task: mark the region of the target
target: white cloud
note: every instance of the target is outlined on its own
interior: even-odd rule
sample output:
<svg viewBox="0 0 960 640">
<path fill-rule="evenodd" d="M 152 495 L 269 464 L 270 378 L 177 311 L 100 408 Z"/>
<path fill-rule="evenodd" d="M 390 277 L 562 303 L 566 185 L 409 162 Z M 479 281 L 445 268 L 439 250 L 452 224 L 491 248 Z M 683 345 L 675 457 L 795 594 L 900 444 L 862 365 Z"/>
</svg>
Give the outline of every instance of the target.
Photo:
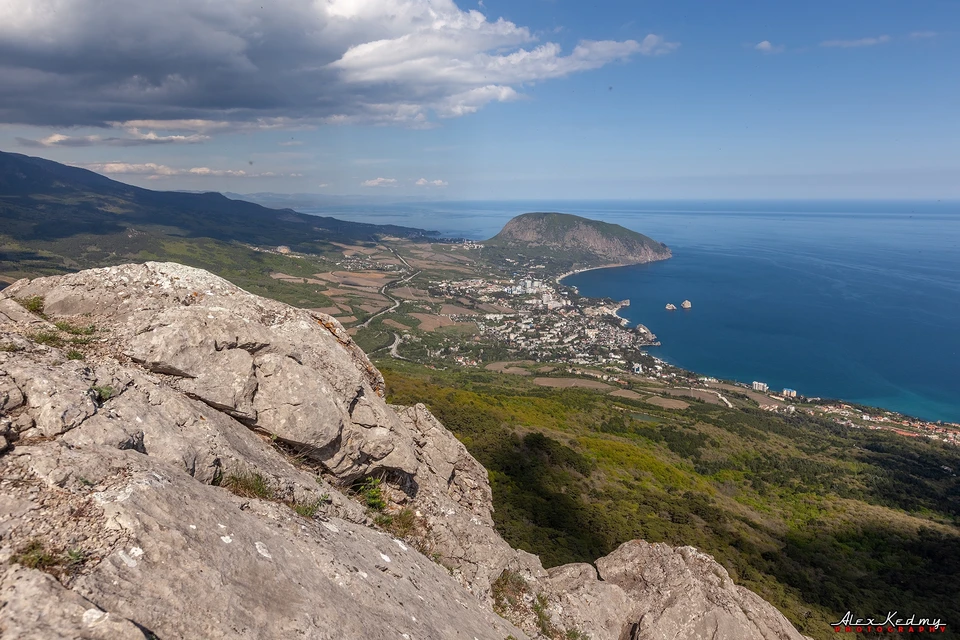
<svg viewBox="0 0 960 640">
<path fill-rule="evenodd" d="M 500 84 L 513 84 L 566 76 L 572 73 L 598 68 L 616 60 L 622 60 L 637 52 L 647 55 L 660 55 L 676 48 L 676 43 L 668 43 L 658 36 L 648 36 L 642 44 L 635 41 L 582 41 L 565 57 L 559 44 L 548 43 L 529 49 L 522 47 L 510 53 L 504 54 L 473 50 L 485 45 L 481 42 L 459 42 L 447 35 L 439 37 L 404 38 L 369 43 L 352 48 L 330 66 L 341 72 L 341 78 L 350 83 L 404 82 L 422 91 L 439 88 L 462 88 L 478 89 Z M 530 41 L 530 34 L 510 32 L 504 34 L 504 44 L 517 40 Z"/>
<path fill-rule="evenodd" d="M 641 41 L 639 50 L 641 54 L 651 56 L 658 56 L 667 54 L 672 52 L 680 47 L 680 43 L 676 42 L 667 42 L 663 36 L 653 34 L 649 34 Z"/>
<path fill-rule="evenodd" d="M 327 183 L 321 183 L 316 186 L 319 188 L 328 188 L 330 185 Z"/>
<path fill-rule="evenodd" d="M 830 40 L 821 42 L 820 46 L 824 47 L 841 48 L 851 48 L 873 46 L 890 42 L 891 38 L 887 35 L 881 35 L 876 37 L 868 37 L 852 40 Z"/>
<path fill-rule="evenodd" d="M 243 170 L 215 169 L 207 167 L 176 168 L 161 164 L 151 163 L 138 163 L 109 162 L 105 163 L 89 163 L 78 166 L 100 173 L 112 175 L 139 175 L 151 179 L 185 176 L 202 177 L 242 177 L 249 178 L 272 177 L 301 177 L 302 174 L 290 174 L 286 176 L 274 172 L 256 173 L 249 173 Z"/>
<path fill-rule="evenodd" d="M 398 182 L 395 178 L 388 178 L 379 177 L 361 182 L 361 186 L 368 187 L 396 187 Z"/>
<path fill-rule="evenodd" d="M 291 140 L 289 141 L 285 141 L 278 143 L 280 147 L 281 146 L 289 147 L 290 146 L 299 146 L 303 144 L 303 141 L 297 140 Z"/>
<path fill-rule="evenodd" d="M 17 138 L 18 143 L 27 147 L 71 147 L 114 146 L 123 147 L 153 145 L 158 144 L 194 144 L 209 140 L 210 136 L 195 133 L 187 135 L 159 135 L 154 132 L 142 132 L 136 127 L 128 128 L 126 136 L 102 136 L 98 135 L 70 136 L 58 133 L 36 140 L 24 138 Z"/>
<path fill-rule="evenodd" d="M 639 55 L 655 57 L 675 51 L 680 44 L 653 33 L 638 41 L 583 41 L 566 51 L 557 43 L 541 40 L 529 28 L 501 18 L 489 18 L 479 10 L 461 10 L 454 0 L 285 0 L 264 10 L 260 3 L 231 0 L 166 0 L 159 2 L 120 0 L 4 0 L 0 5 L 0 122 L 53 126 L 108 125 L 126 130 L 130 143 L 188 142 L 175 136 L 206 135 L 239 130 L 300 127 L 328 123 L 366 123 L 420 127 L 436 126 L 436 119 L 470 114 L 490 103 L 517 99 L 525 84 L 584 72 Z"/>
<path fill-rule="evenodd" d="M 908 37 L 912 39 L 925 39 L 934 38 L 938 36 L 938 32 L 934 31 L 915 31 L 908 34 Z"/>
<path fill-rule="evenodd" d="M 509 86 L 495 85 L 491 85 L 473 89 L 446 98 L 434 106 L 435 113 L 442 118 L 457 117 L 476 112 L 491 101 L 506 102 L 519 98 L 519 93 Z"/>
<path fill-rule="evenodd" d="M 419 178 L 414 184 L 418 186 L 439 187 L 444 187 L 448 186 L 448 182 L 439 179 L 435 180 L 428 180 L 424 178 Z"/>
<path fill-rule="evenodd" d="M 768 54 L 774 54 L 783 52 L 785 49 L 785 45 L 773 45 L 769 40 L 764 40 L 755 45 L 755 49 L 763 53 Z"/>
</svg>

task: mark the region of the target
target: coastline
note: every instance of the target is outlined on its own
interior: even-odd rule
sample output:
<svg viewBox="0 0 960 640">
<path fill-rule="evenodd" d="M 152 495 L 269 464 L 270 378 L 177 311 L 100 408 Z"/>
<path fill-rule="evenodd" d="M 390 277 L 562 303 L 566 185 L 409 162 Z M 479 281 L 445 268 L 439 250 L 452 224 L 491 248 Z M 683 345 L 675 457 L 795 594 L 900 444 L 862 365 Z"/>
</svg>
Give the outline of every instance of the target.
<svg viewBox="0 0 960 640">
<path fill-rule="evenodd" d="M 641 262 L 621 263 L 609 264 L 569 271 L 562 274 L 556 277 L 555 281 L 558 285 L 571 287 L 579 296 L 579 291 L 577 287 L 573 285 L 564 285 L 563 280 L 571 276 L 586 272 L 598 270 L 632 266 L 657 262 L 662 260 L 650 260 L 652 261 Z M 619 318 L 625 327 L 631 327 L 630 320 L 620 315 L 620 311 L 629 304 L 626 305 L 618 303 L 619 305 L 614 315 Z M 632 326 L 642 326 L 649 331 L 647 327 L 641 323 L 636 323 Z M 660 346 L 659 342 L 655 346 Z M 665 257 L 663 260 L 669 259 Z"/>
<path fill-rule="evenodd" d="M 595 270 L 621 267 L 632 266 L 639 264 L 647 264 L 644 262 L 639 262 L 635 263 L 624 263 L 601 265 L 599 266 L 573 270 L 562 274 L 556 277 L 557 284 L 563 284 L 562 281 L 566 278 L 577 274 Z M 563 285 L 567 287 L 571 285 Z"/>
<path fill-rule="evenodd" d="M 804 389 L 802 380 L 796 379 L 782 384 L 808 392 L 811 395 L 835 398 L 839 402 L 894 413 L 914 421 L 932 424 L 939 422 L 951 425 L 960 423 L 957 419 L 956 413 L 942 408 L 942 403 L 932 398 L 925 398 L 921 401 L 904 403 L 899 395 L 867 398 L 856 394 L 845 393 L 839 389 L 835 389 L 831 392 L 817 394 L 809 389 Z M 682 365 L 672 358 L 657 354 L 658 357 L 671 366 L 699 375 L 720 377 L 743 385 L 754 379 L 765 379 L 764 374 L 755 371 L 719 372 L 708 367 L 700 368 L 685 361 Z M 555 280 L 558 284 L 571 288 L 579 295 L 584 295 L 577 286 L 564 284 L 565 279 L 576 274 L 601 269 L 608 269 L 647 263 L 616 263 L 572 270 L 557 276 Z M 642 321 L 633 322 L 623 316 L 626 307 L 619 306 L 614 314 L 630 328 L 642 325 Z M 616 290 L 621 295 L 629 295 L 624 291 Z"/>
<path fill-rule="evenodd" d="M 555 281 L 558 285 L 563 285 L 562 281 L 568 277 L 581 273 L 597 270 L 633 266 L 655 262 L 659 262 L 667 260 L 673 257 L 672 252 L 665 257 L 637 262 L 621 263 L 614 263 L 572 270 L 556 276 Z M 576 290 L 576 286 L 568 285 L 563 286 L 570 286 Z"/>
</svg>

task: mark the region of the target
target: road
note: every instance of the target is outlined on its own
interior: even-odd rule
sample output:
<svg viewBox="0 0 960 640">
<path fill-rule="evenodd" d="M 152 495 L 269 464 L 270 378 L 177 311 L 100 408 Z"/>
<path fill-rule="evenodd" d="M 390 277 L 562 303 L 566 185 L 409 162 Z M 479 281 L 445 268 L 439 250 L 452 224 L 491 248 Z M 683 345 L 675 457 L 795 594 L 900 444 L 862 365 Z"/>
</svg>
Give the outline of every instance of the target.
<svg viewBox="0 0 960 640">
<path fill-rule="evenodd" d="M 393 358 L 398 359 L 405 360 L 409 360 L 398 353 L 398 347 L 402 340 L 400 335 L 394 332 L 394 341 L 390 347 L 390 353 Z"/>
<path fill-rule="evenodd" d="M 400 306 L 401 301 L 393 297 L 386 292 L 389 287 L 407 282 L 419 275 L 423 271 L 418 271 L 398 280 L 389 282 L 382 286 L 379 293 L 390 300 L 393 305 L 376 313 L 371 316 L 365 321 L 357 326 L 361 328 L 369 327 L 370 322 L 374 319 L 380 316 L 395 310 Z M 406 267 L 411 268 L 409 264 L 397 251 L 391 248 L 391 250 L 394 254 Z"/>
</svg>

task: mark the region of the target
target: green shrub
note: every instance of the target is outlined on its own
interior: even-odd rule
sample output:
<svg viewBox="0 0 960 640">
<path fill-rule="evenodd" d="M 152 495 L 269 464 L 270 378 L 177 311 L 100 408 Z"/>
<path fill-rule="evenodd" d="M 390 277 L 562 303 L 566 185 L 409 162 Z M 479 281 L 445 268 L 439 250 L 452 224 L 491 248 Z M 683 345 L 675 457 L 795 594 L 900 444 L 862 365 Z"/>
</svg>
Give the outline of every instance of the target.
<svg viewBox="0 0 960 640">
<path fill-rule="evenodd" d="M 80 548 L 72 549 L 63 554 L 58 554 L 51 551 L 39 539 L 34 539 L 21 546 L 11 558 L 11 562 L 18 563 L 26 567 L 50 573 L 59 579 L 71 576 L 77 573 L 89 558 L 89 554 Z"/>
<path fill-rule="evenodd" d="M 83 360 L 85 357 L 83 353 L 79 351 L 75 350 L 69 350 L 66 355 L 69 360 Z"/>
<path fill-rule="evenodd" d="M 42 330 L 27 335 L 27 337 L 38 344 L 54 347 L 59 347 L 63 345 L 64 341 L 58 332 Z"/>
<path fill-rule="evenodd" d="M 96 332 L 96 327 L 93 325 L 82 326 L 74 324 L 68 321 L 58 321 L 54 323 L 58 330 L 77 336 L 89 336 Z"/>
<path fill-rule="evenodd" d="M 108 400 L 115 395 L 115 391 L 112 386 L 95 386 L 91 388 L 94 393 L 97 400 L 102 403 Z"/>
<path fill-rule="evenodd" d="M 373 478 L 367 478 L 359 487 L 358 492 L 364 504 L 369 508 L 375 511 L 383 511 L 387 506 L 387 502 L 383 491 L 381 479 Z"/>
<path fill-rule="evenodd" d="M 376 523 L 394 535 L 399 538 L 406 538 L 412 534 L 418 527 L 417 517 L 414 511 L 410 509 L 405 509 L 394 515 L 382 514 L 377 516 Z"/>
<path fill-rule="evenodd" d="M 76 567 L 85 563 L 89 556 L 87 552 L 81 549 L 72 549 L 67 552 L 64 559 L 65 566 L 70 567 Z"/>
<path fill-rule="evenodd" d="M 33 296 L 26 298 L 15 298 L 15 301 L 19 303 L 23 308 L 32 313 L 41 317 L 44 317 L 44 299 L 40 296 Z"/>
<path fill-rule="evenodd" d="M 33 539 L 20 548 L 11 559 L 13 562 L 18 563 L 26 567 L 41 570 L 48 570 L 58 564 L 58 560 L 56 555 L 47 550 L 44 544 L 39 539 Z"/>
<path fill-rule="evenodd" d="M 547 609 L 548 603 L 544 594 L 538 594 L 535 599 L 532 606 L 538 628 L 541 633 L 549 638 L 555 638 L 558 632 L 552 623 Z"/>
<path fill-rule="evenodd" d="M 494 609 L 498 614 L 503 615 L 507 612 L 517 608 L 520 604 L 522 596 L 529 590 L 525 579 L 517 572 L 506 568 L 491 586 L 491 592 L 494 602 Z"/>
<path fill-rule="evenodd" d="M 220 485 L 229 490 L 236 495 L 241 497 L 258 498 L 266 500 L 273 500 L 275 497 L 275 490 L 267 478 L 260 474 L 255 472 L 241 472 L 228 475 Z"/>
<path fill-rule="evenodd" d="M 396 537 L 405 541 L 424 555 L 430 557 L 438 564 L 442 564 L 434 551 L 435 541 L 429 522 L 410 508 L 406 508 L 395 514 L 379 513 L 375 519 L 375 523 Z"/>
<path fill-rule="evenodd" d="M 329 496 L 324 495 L 314 501 L 298 502 L 294 501 L 289 504 L 294 511 L 301 516 L 307 518 L 313 518 L 318 512 L 321 506 Z"/>
</svg>

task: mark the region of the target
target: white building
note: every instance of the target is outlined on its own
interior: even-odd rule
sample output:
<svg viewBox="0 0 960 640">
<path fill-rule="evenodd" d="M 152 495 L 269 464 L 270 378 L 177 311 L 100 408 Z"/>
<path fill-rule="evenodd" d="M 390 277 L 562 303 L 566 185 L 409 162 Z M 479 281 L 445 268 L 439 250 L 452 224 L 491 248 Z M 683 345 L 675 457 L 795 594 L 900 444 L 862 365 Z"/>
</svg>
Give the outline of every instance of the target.
<svg viewBox="0 0 960 640">
<path fill-rule="evenodd" d="M 754 381 L 752 384 L 753 391 L 754 390 L 762 392 L 766 392 L 769 390 L 769 386 L 765 382 Z"/>
</svg>

